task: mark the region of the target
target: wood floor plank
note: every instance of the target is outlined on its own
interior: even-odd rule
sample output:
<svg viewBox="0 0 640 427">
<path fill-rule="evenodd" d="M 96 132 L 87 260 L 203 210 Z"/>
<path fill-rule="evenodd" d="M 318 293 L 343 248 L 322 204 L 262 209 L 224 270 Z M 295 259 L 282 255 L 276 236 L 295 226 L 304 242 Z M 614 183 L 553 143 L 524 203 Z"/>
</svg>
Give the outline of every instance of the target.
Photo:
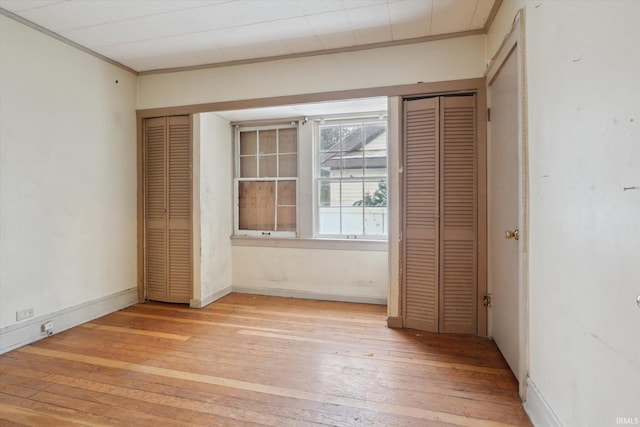
<svg viewBox="0 0 640 427">
<path fill-rule="evenodd" d="M 168 378 L 126 371 L 126 380 L 118 369 L 103 368 L 98 372 L 88 372 L 81 362 L 64 363 L 70 368 L 66 369 L 60 364 L 43 363 L 48 358 L 23 353 L 19 363 L 6 359 L 4 367 L 0 365 L 0 372 L 12 363 L 18 366 L 30 365 L 33 369 L 19 368 L 13 371 L 26 377 L 46 377 L 52 381 L 61 381 L 67 384 L 67 375 L 101 383 L 119 385 L 136 390 L 142 390 L 174 396 L 180 396 L 191 399 L 210 402 L 213 396 L 215 401 L 225 405 L 251 408 L 296 419 L 298 425 L 307 425 L 307 421 L 338 426 L 349 425 L 357 419 L 370 425 L 392 425 L 396 426 L 419 425 L 415 419 L 348 407 L 325 404 L 250 392 L 238 389 L 233 389 L 192 382 L 182 379 Z M 449 426 L 452 424 L 434 423 L 434 426 Z M 53 378 L 50 373 L 60 374 Z M 30 359 L 26 364 L 24 359 Z"/>
<path fill-rule="evenodd" d="M 268 425 L 277 426 L 298 425 L 497 426 L 531 426 L 519 400 L 517 383 L 493 342 L 477 337 L 387 329 L 385 308 L 381 306 L 232 294 L 198 311 L 183 305 L 144 303 L 128 308 L 0 356 L 0 424 L 31 425 L 115 425 L 125 423 L 132 425 Z"/>
</svg>

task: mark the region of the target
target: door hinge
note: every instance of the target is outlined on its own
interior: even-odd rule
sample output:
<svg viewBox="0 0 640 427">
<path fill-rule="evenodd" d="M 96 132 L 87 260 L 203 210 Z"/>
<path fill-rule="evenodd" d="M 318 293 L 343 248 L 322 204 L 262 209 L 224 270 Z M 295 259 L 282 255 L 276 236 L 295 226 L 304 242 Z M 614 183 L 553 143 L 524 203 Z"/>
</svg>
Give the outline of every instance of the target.
<svg viewBox="0 0 640 427">
<path fill-rule="evenodd" d="M 483 297 L 483 305 L 486 307 L 491 307 L 492 305 L 492 295 L 490 294 L 485 294 Z"/>
<path fill-rule="evenodd" d="M 491 109 L 489 108 L 487 108 L 487 122 L 490 122 L 491 118 Z"/>
</svg>

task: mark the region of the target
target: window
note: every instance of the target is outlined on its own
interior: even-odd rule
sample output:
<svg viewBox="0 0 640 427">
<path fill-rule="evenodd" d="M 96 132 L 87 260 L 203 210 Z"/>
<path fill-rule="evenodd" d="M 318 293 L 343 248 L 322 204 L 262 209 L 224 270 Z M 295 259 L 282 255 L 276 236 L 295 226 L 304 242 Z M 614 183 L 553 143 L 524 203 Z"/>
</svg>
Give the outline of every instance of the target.
<svg viewBox="0 0 640 427">
<path fill-rule="evenodd" d="M 316 143 L 316 158 L 315 179 L 317 187 L 316 228 L 318 236 L 356 238 L 387 238 L 387 122 L 382 120 L 363 119 L 357 120 L 352 119 L 347 121 L 322 121 L 318 124 L 315 137 Z"/>
<path fill-rule="evenodd" d="M 297 217 L 298 131 L 297 127 L 289 126 L 277 126 L 244 128 L 240 127 L 236 129 L 236 164 L 235 193 L 236 199 L 235 234 L 249 236 L 270 236 L 293 237 L 297 236 Z"/>
</svg>

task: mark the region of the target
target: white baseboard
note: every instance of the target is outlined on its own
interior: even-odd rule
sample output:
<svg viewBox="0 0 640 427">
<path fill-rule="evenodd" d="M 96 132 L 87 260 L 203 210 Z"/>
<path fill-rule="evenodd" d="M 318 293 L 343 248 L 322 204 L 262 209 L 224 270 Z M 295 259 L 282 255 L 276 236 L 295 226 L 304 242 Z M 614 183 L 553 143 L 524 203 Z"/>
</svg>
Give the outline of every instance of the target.
<svg viewBox="0 0 640 427">
<path fill-rule="evenodd" d="M 45 338 L 48 334 L 42 331 L 42 325 L 47 322 L 52 322 L 53 327 L 49 334 L 55 334 L 137 303 L 138 299 L 138 292 L 136 287 L 129 289 L 48 314 L 39 316 L 4 328 L 0 330 L 0 354 Z"/>
<path fill-rule="evenodd" d="M 532 422 L 534 426 L 547 427 L 562 427 L 562 424 L 554 412 L 535 385 L 531 378 L 527 377 L 527 385 L 526 400 L 524 403 L 524 408 Z"/>
<path fill-rule="evenodd" d="M 382 305 L 386 305 L 387 301 L 386 297 L 375 297 L 357 296 L 334 294 L 329 294 L 306 291 L 282 289 L 277 289 L 257 287 L 239 286 L 234 285 L 232 288 L 233 292 L 247 294 L 273 296 L 306 299 L 330 301 L 336 301 Z"/>
<path fill-rule="evenodd" d="M 138 299 L 138 292 L 136 287 L 129 289 L 48 314 L 40 316 L 0 329 L 0 354 L 4 353 L 47 337 L 48 333 L 42 331 L 42 325 L 47 322 L 52 322 L 53 326 L 50 334 L 55 334 L 137 303 Z M 191 299 L 190 308 L 201 308 L 233 292 L 249 294 L 295 298 L 386 305 L 387 301 L 385 297 L 369 297 L 331 294 L 294 290 L 239 286 L 229 286 L 201 299 Z"/>
<path fill-rule="evenodd" d="M 202 308 L 229 294 L 233 292 L 232 286 L 229 286 L 217 291 L 210 295 L 202 299 L 194 299 L 190 300 L 190 304 L 189 304 L 191 308 Z"/>
</svg>

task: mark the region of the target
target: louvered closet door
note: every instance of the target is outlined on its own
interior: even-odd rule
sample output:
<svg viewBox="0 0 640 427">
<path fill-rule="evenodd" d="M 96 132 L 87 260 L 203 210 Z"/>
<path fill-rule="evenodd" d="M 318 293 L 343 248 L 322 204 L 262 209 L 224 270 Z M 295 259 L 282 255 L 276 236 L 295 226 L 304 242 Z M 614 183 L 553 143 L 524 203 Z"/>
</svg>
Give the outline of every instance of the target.
<svg viewBox="0 0 640 427">
<path fill-rule="evenodd" d="M 169 153 L 168 168 L 168 266 L 167 301 L 189 303 L 191 295 L 192 270 L 191 247 L 191 130 L 189 116 L 168 117 L 168 149 Z"/>
<path fill-rule="evenodd" d="M 403 240 L 403 317 L 405 326 L 434 332 L 477 333 L 477 186 L 475 96 L 451 96 L 405 101 L 404 135 Z"/>
<path fill-rule="evenodd" d="M 477 200 L 476 132 L 475 113 L 475 96 L 441 97 L 441 148 L 440 152 L 441 174 L 440 270 L 441 274 L 439 329 L 443 332 L 477 334 Z"/>
<path fill-rule="evenodd" d="M 189 116 L 151 118 L 145 121 L 145 262 L 146 298 L 151 300 L 186 303 L 190 301 L 192 277 L 191 224 L 191 129 Z"/>
<path fill-rule="evenodd" d="M 165 211 L 166 201 L 166 130 L 166 118 L 154 118 L 145 120 L 145 265 L 146 295 L 148 299 L 158 300 L 162 301 L 166 300 L 166 276 L 167 254 L 166 246 L 167 228 Z"/>
<path fill-rule="evenodd" d="M 404 170 L 405 174 L 404 187 L 404 274 L 404 323 L 406 327 L 438 332 L 439 281 L 438 266 L 438 235 L 439 231 L 438 222 L 439 178 L 438 164 L 439 106 L 438 98 L 405 101 Z"/>
</svg>

